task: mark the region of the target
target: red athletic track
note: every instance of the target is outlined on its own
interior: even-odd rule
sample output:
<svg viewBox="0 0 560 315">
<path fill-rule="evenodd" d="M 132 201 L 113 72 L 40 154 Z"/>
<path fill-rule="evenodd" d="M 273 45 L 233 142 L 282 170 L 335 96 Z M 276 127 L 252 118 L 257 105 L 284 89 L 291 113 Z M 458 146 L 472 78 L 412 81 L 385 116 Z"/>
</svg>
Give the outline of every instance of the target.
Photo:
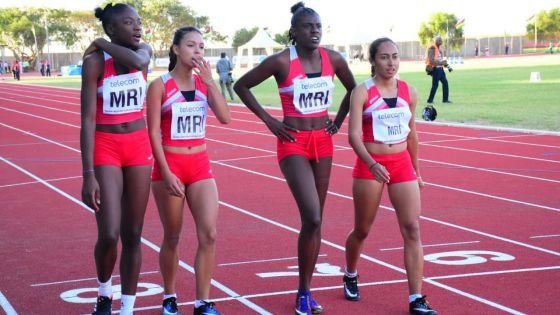
<svg viewBox="0 0 560 315">
<path fill-rule="evenodd" d="M 426 261 L 424 289 L 434 307 L 442 314 L 490 314 L 511 313 L 548 314 L 556 312 L 560 282 L 560 137 L 441 126 L 433 124 L 418 124 L 422 175 L 427 184 L 422 193 L 423 209 L 421 224 L 425 255 L 456 251 L 472 251 L 473 259 L 482 257 L 477 263 L 452 265 Z M 9 314 L 85 314 L 91 312 L 93 303 L 73 303 L 62 299 L 60 295 L 71 290 L 92 288 L 76 295 L 83 299 L 94 298 L 96 285 L 93 253 L 96 231 L 94 215 L 78 202 L 81 183 L 81 166 L 79 154 L 79 90 L 74 90 L 0 83 L 0 207 L 2 214 L 0 225 L 0 255 L 2 259 L 0 285 L 0 308 Z M 264 126 L 243 106 L 232 106 L 232 124 L 220 125 L 213 116 L 208 121 L 208 145 L 221 200 L 216 268 L 212 296 L 224 314 L 292 314 L 297 280 L 296 241 L 300 223 L 295 204 L 276 163 L 275 140 Z M 352 226 L 351 171 L 355 157 L 347 142 L 344 128 L 335 138 L 336 151 L 322 229 L 323 243 L 313 283 L 314 296 L 326 309 L 325 314 L 407 314 L 407 287 L 402 260 L 402 242 L 394 213 L 385 195 L 373 230 L 365 246 L 359 266 L 362 302 L 347 302 L 342 296 L 340 268 L 344 267 L 344 239 Z M 152 197 L 145 220 L 141 283 L 161 285 L 157 252 L 162 236 L 162 229 Z M 196 243 L 191 215 L 186 211 L 179 278 L 178 293 L 184 314 L 190 313 L 194 296 L 192 266 Z M 161 293 L 137 297 L 137 314 L 160 314 Z M 288 275 L 262 278 L 258 273 L 283 272 Z M 466 259 L 456 256 L 439 259 L 459 263 Z M 118 270 L 112 283 L 119 285 Z"/>
</svg>

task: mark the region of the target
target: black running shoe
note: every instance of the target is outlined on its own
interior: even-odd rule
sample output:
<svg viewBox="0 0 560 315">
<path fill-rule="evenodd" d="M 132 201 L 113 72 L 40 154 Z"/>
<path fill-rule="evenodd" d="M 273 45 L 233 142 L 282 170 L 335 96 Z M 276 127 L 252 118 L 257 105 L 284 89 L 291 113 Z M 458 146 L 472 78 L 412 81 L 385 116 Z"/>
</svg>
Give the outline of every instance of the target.
<svg viewBox="0 0 560 315">
<path fill-rule="evenodd" d="M 437 312 L 430 307 L 425 295 L 423 296 L 418 298 L 409 304 L 409 311 L 411 314 L 420 315 L 437 315 Z"/>
<path fill-rule="evenodd" d="M 221 315 L 221 313 L 216 310 L 215 307 L 215 303 L 211 302 L 208 302 L 204 301 L 204 305 L 201 306 L 197 308 L 195 308 L 193 314 L 196 315 Z"/>
<path fill-rule="evenodd" d="M 92 315 L 111 315 L 112 309 L 112 300 L 110 297 L 102 296 L 98 296 Z"/>
<path fill-rule="evenodd" d="M 360 299 L 360 295 L 358 285 L 358 276 L 352 278 L 345 275 L 344 275 L 343 279 L 344 285 L 344 294 L 346 299 L 352 301 L 359 301 Z"/>
<path fill-rule="evenodd" d="M 162 314 L 165 315 L 177 315 L 179 314 L 176 299 L 176 297 L 170 297 L 164 300 L 163 299 L 162 308 Z"/>
</svg>

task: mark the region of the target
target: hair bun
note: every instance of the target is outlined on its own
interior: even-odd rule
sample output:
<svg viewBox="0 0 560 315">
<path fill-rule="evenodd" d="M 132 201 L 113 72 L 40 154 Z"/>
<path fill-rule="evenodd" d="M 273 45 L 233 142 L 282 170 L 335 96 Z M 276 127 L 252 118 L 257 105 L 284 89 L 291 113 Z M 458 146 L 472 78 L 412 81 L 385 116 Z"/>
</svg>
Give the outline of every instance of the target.
<svg viewBox="0 0 560 315">
<path fill-rule="evenodd" d="M 294 14 L 301 8 L 305 8 L 305 6 L 304 2 L 301 1 L 297 3 L 292 6 L 290 10 L 292 14 Z"/>
<path fill-rule="evenodd" d="M 97 19 L 101 20 L 103 17 L 105 11 L 103 11 L 105 10 L 99 7 L 98 7 L 94 9 L 94 14 Z"/>
</svg>

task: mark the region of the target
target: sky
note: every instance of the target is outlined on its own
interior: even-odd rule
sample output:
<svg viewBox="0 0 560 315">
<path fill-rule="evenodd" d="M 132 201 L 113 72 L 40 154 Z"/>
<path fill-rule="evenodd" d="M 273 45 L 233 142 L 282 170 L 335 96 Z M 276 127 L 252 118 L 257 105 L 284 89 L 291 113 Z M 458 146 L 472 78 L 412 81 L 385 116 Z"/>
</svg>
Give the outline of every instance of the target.
<svg viewBox="0 0 560 315">
<path fill-rule="evenodd" d="M 416 40 L 420 24 L 427 21 L 434 12 L 445 12 L 454 14 L 459 19 L 465 18 L 464 33 L 466 37 L 473 38 L 489 35 L 507 35 L 524 34 L 528 18 L 542 10 L 549 10 L 560 7 L 559 0 L 537 0 L 523 1 L 499 0 L 430 0 L 403 0 L 381 1 L 353 0 L 332 1 L 322 0 L 308 0 L 304 3 L 320 15 L 323 26 L 323 34 L 330 28 L 330 36 L 340 41 L 367 42 L 381 36 L 388 36 L 397 41 Z M 209 16 L 214 30 L 231 37 L 240 28 L 267 27 L 271 33 L 279 33 L 289 29 L 291 14 L 289 9 L 297 0 L 234 0 L 205 0 L 191 1 L 181 0 L 186 6 L 190 6 L 197 14 Z M 19 0 L 20 6 L 65 8 L 71 10 L 92 10 L 102 1 L 96 0 Z M 14 0 L 0 0 L 0 8 L 14 5 Z"/>
</svg>

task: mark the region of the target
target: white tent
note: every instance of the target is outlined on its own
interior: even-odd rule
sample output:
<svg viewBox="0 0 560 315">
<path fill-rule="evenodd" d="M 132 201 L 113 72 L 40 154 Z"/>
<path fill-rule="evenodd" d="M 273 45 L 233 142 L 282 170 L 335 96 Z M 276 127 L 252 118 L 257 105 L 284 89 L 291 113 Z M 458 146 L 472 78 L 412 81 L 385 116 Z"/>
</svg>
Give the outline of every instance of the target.
<svg viewBox="0 0 560 315">
<path fill-rule="evenodd" d="M 253 53 L 253 49 L 257 48 L 266 49 L 266 55 L 272 55 L 274 51 L 274 48 L 284 48 L 285 46 L 275 41 L 268 35 L 264 29 L 259 29 L 255 35 L 250 41 L 243 45 L 238 48 L 237 59 L 236 63 L 241 64 L 248 64 L 248 68 L 252 68 L 255 61 L 258 63 L 261 60 L 254 60 Z M 248 51 L 248 56 L 246 60 L 243 56 L 243 53 L 245 49 Z"/>
</svg>

